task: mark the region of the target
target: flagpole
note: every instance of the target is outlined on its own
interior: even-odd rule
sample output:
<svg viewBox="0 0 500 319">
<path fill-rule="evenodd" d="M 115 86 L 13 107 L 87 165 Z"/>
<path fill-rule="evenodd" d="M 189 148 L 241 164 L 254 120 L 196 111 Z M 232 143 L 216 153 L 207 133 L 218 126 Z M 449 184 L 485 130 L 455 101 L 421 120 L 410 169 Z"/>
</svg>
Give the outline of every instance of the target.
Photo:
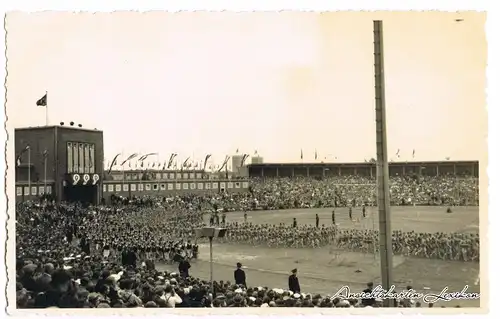
<svg viewBox="0 0 500 319">
<path fill-rule="evenodd" d="M 45 110 L 46 120 L 46 125 L 47 127 L 49 122 L 48 115 L 48 91 L 46 91 L 46 104 L 45 108 L 46 112 Z"/>
<path fill-rule="evenodd" d="M 45 155 L 44 158 L 44 195 L 47 191 L 46 189 L 47 179 L 47 154 L 43 154 Z"/>
<path fill-rule="evenodd" d="M 28 182 L 29 194 L 28 192 L 30 199 L 31 197 L 31 164 L 31 149 L 29 145 L 28 148 Z"/>
</svg>

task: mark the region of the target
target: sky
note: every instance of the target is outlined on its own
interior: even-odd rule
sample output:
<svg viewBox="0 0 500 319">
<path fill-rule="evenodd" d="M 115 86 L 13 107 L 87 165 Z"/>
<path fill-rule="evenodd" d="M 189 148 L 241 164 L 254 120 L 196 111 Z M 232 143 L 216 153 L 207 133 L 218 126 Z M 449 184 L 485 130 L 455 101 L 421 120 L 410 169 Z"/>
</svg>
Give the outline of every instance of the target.
<svg viewBox="0 0 500 319">
<path fill-rule="evenodd" d="M 256 151 L 267 162 L 314 162 L 316 151 L 320 162 L 359 162 L 376 156 L 373 42 L 373 19 L 384 21 L 384 41 L 388 153 L 391 160 L 478 160 L 486 150 L 487 120 L 485 88 L 486 80 L 487 44 L 484 29 L 485 13 L 391 12 L 273 13 L 162 13 L 63 13 L 59 12 L 29 13 L 16 12 L 7 14 L 7 100 L 8 128 L 45 125 L 45 108 L 36 106 L 36 101 L 48 91 L 49 125 L 73 121 L 91 129 L 96 128 L 104 131 L 105 158 L 109 161 L 117 154 L 158 152 L 160 161 L 167 160 L 171 153 L 178 153 L 179 160 L 188 156 L 201 160 L 209 153 L 216 164 L 236 152 L 252 154 Z"/>
</svg>

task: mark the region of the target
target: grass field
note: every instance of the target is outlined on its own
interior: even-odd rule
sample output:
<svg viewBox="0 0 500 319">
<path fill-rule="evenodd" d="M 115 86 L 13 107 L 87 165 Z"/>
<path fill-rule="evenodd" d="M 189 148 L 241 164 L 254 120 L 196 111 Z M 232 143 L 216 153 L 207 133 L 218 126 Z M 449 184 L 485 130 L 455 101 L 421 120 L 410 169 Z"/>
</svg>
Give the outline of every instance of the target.
<svg viewBox="0 0 500 319">
<path fill-rule="evenodd" d="M 380 283 L 379 255 L 347 252 L 326 247 L 315 249 L 302 249 L 255 247 L 247 245 L 214 243 L 214 280 L 232 280 L 236 262 L 240 262 L 246 267 L 247 283 L 251 286 L 262 286 L 287 288 L 287 276 L 292 268 L 297 268 L 301 287 L 304 292 L 332 294 L 344 285 L 348 285 L 352 291 L 361 291 L 369 281 Z M 438 293 L 447 286 L 450 292 L 461 291 L 465 285 L 469 285 L 468 292 L 479 292 L 479 264 L 471 262 L 458 262 L 393 256 L 393 282 L 399 289 L 403 289 L 411 284 L 416 291 Z M 447 214 L 444 207 L 392 207 L 391 212 L 391 222 L 393 230 L 424 232 L 478 232 L 479 218 L 479 207 L 454 207 L 452 214 Z M 292 223 L 292 219 L 296 217 L 299 224 L 315 224 L 315 213 L 320 216 L 320 224 L 331 225 L 331 209 L 299 209 L 293 210 L 258 211 L 247 212 L 248 221 L 257 224 L 266 224 Z M 348 210 L 344 208 L 336 209 L 336 222 L 340 228 L 378 229 L 378 219 L 376 208 L 367 208 L 367 217 L 363 220 L 360 208 L 353 209 L 353 218 L 358 222 L 351 222 L 348 217 Z M 192 262 L 191 276 L 209 279 L 209 253 L 208 244 L 201 244 L 199 259 Z M 454 306 L 459 304 L 463 307 L 479 307 L 479 301 L 457 300 L 438 305 Z M 227 213 L 227 222 L 244 222 L 244 212 Z M 158 265 L 160 269 L 174 270 L 176 265 Z"/>
</svg>

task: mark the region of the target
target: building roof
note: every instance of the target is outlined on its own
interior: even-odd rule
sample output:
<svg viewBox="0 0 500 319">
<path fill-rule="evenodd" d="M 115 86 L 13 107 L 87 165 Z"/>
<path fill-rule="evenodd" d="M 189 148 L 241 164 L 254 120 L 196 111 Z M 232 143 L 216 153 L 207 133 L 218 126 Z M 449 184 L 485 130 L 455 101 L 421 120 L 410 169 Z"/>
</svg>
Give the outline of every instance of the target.
<svg viewBox="0 0 500 319">
<path fill-rule="evenodd" d="M 377 163 L 366 162 L 362 162 L 340 163 L 333 162 L 315 163 L 308 162 L 306 163 L 258 163 L 260 164 L 252 163 L 246 166 L 253 167 L 294 167 L 307 166 L 311 167 L 338 166 L 373 166 Z M 432 165 L 468 165 L 479 164 L 479 161 L 416 161 L 408 162 L 390 162 L 389 165 L 415 165 L 419 166 Z"/>
<path fill-rule="evenodd" d="M 76 126 L 62 125 L 50 125 L 48 126 L 37 126 L 29 127 L 15 128 L 15 131 L 19 131 L 38 130 L 54 129 L 57 128 L 71 130 L 75 130 L 93 132 L 98 132 L 102 133 L 103 131 L 102 130 L 85 128 Z"/>
</svg>

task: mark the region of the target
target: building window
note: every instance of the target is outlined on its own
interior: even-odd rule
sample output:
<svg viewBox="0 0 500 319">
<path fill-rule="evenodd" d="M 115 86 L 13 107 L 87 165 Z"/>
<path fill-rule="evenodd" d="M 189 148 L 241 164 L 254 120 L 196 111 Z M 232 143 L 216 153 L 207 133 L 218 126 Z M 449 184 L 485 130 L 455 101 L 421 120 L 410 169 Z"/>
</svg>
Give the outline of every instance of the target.
<svg viewBox="0 0 500 319">
<path fill-rule="evenodd" d="M 218 183 L 214 183 L 216 182 L 212 183 L 212 189 L 218 189 L 219 187 Z"/>
<path fill-rule="evenodd" d="M 51 194 L 52 188 L 51 186 L 47 186 L 46 188 L 46 192 L 47 194 Z"/>
<path fill-rule="evenodd" d="M 113 192 L 114 190 L 114 185 L 110 184 L 109 186 L 108 184 L 108 190 L 109 192 Z"/>
<path fill-rule="evenodd" d="M 190 179 L 194 179 L 195 178 L 195 174 L 193 173 L 189 173 L 189 177 Z"/>
<path fill-rule="evenodd" d="M 129 184 L 123 184 L 123 191 L 128 192 L 129 190 Z"/>
<path fill-rule="evenodd" d="M 39 189 L 39 194 L 42 195 L 46 192 L 45 191 L 44 186 L 40 186 Z"/>
<path fill-rule="evenodd" d="M 205 189 L 209 190 L 210 188 L 211 190 L 211 183 L 205 183 Z"/>
<path fill-rule="evenodd" d="M 177 173 L 176 175 L 176 179 L 181 179 L 182 178 L 182 174 L 181 173 Z"/>
<path fill-rule="evenodd" d="M 221 182 L 220 185 L 220 189 L 225 189 L 226 187 L 226 183 L 225 182 Z"/>
<path fill-rule="evenodd" d="M 181 178 L 185 179 L 188 179 L 189 175 L 188 173 L 183 173 L 183 177 Z"/>
<path fill-rule="evenodd" d="M 116 192 L 121 192 L 121 187 L 122 185 L 121 184 L 117 184 L 115 187 Z"/>
<path fill-rule="evenodd" d="M 153 184 L 153 190 L 157 191 L 158 189 L 158 184 Z"/>
<path fill-rule="evenodd" d="M 23 191 L 22 187 L 16 187 L 16 194 L 17 196 L 21 196 L 23 195 Z"/>
<path fill-rule="evenodd" d="M 160 188 L 161 190 L 165 190 L 166 189 L 166 185 L 164 184 L 160 184 Z"/>
<path fill-rule="evenodd" d="M 202 178 L 202 174 L 200 173 L 196 173 L 196 177 L 197 179 L 201 179 Z"/>
<path fill-rule="evenodd" d="M 234 188 L 233 187 L 233 183 L 232 182 L 228 182 L 227 184 L 227 188 L 230 189 Z"/>
<path fill-rule="evenodd" d="M 107 188 L 107 185 L 105 184 L 103 184 L 103 192 L 106 192 Z"/>
<path fill-rule="evenodd" d="M 172 183 L 169 183 L 167 184 L 168 190 L 173 190 L 173 188 L 174 188 Z"/>
<path fill-rule="evenodd" d="M 173 173 L 169 173 L 169 179 L 175 179 L 175 174 Z"/>
<path fill-rule="evenodd" d="M 198 183 L 198 188 L 199 190 L 203 190 L 203 183 Z"/>
<path fill-rule="evenodd" d="M 141 182 L 138 186 L 138 191 L 143 191 L 144 190 L 144 186 Z"/>
<path fill-rule="evenodd" d="M 29 197 L 30 193 L 30 190 L 28 186 L 24 187 L 24 195 L 28 195 Z"/>
<path fill-rule="evenodd" d="M 148 191 L 152 190 L 151 189 L 151 184 L 146 184 L 145 186 L 145 190 Z"/>
<path fill-rule="evenodd" d="M 37 194 L 37 188 L 36 186 L 32 186 L 31 189 L 31 195 L 36 196 Z"/>
<path fill-rule="evenodd" d="M 249 185 L 249 183 L 247 182 L 243 182 L 242 185 L 243 188 L 247 189 Z"/>
<path fill-rule="evenodd" d="M 189 184 L 187 183 L 183 183 L 183 188 L 184 190 L 188 190 L 189 188 Z"/>
<path fill-rule="evenodd" d="M 131 184 L 130 187 L 131 191 L 135 192 L 136 190 L 136 184 Z"/>
<path fill-rule="evenodd" d="M 241 185 L 240 184 L 239 182 L 235 182 L 235 188 L 239 189 Z"/>
<path fill-rule="evenodd" d="M 181 183 L 176 183 L 176 190 L 181 190 Z"/>
<path fill-rule="evenodd" d="M 196 183 L 191 183 L 190 186 L 191 190 L 197 189 L 196 188 Z"/>
</svg>

